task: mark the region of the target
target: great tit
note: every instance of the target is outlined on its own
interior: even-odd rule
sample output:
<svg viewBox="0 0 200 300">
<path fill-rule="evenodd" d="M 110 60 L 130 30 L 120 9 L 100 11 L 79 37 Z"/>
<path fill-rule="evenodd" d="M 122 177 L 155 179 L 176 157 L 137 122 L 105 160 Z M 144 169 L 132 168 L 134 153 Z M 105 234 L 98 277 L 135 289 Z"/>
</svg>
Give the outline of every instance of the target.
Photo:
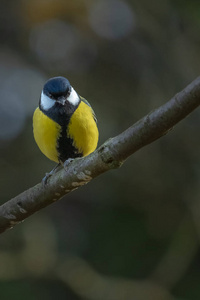
<svg viewBox="0 0 200 300">
<path fill-rule="evenodd" d="M 97 120 L 94 112 L 88 101 L 83 98 L 75 91 L 66 78 L 60 76 L 49 79 L 45 84 L 43 88 L 39 102 L 39 107 L 36 108 L 33 117 L 33 131 L 35 140 L 42 153 L 51 160 L 59 164 L 63 164 L 66 160 L 84 156 L 86 156 L 95 150 L 97 146 L 99 134 L 97 126 Z"/>
</svg>

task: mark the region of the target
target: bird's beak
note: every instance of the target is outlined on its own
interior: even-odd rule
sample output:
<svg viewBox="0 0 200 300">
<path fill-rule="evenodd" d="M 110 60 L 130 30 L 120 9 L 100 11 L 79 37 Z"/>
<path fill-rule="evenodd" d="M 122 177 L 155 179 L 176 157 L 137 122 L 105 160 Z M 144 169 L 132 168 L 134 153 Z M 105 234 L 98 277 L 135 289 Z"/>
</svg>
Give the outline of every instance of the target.
<svg viewBox="0 0 200 300">
<path fill-rule="evenodd" d="M 57 100 L 57 102 L 63 105 L 65 105 L 66 99 L 65 97 L 59 97 Z"/>
</svg>

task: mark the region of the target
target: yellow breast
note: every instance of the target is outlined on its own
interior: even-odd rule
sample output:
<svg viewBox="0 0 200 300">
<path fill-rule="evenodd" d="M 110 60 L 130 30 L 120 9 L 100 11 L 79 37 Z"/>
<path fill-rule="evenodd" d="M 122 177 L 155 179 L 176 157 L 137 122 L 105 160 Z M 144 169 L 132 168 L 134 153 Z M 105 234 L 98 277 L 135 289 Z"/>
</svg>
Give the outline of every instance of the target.
<svg viewBox="0 0 200 300">
<path fill-rule="evenodd" d="M 33 131 L 35 140 L 42 153 L 48 157 L 49 159 L 58 163 L 58 154 L 59 156 L 57 149 L 57 141 L 60 135 L 61 127 L 61 126 L 54 121 L 52 120 L 48 117 L 38 108 L 37 108 L 34 113 L 33 118 Z"/>
<path fill-rule="evenodd" d="M 73 142 L 73 146 L 84 156 L 88 155 L 96 149 L 99 135 L 96 123 L 93 117 L 93 113 L 91 107 L 82 101 L 78 107 L 73 114 L 67 127 L 66 132 L 66 137 L 71 138 Z M 33 119 L 33 131 L 35 140 L 42 153 L 48 157 L 49 159 L 58 163 L 59 161 L 59 154 L 58 149 L 60 149 L 58 142 L 61 135 L 61 126 L 57 123 L 44 114 L 38 107 L 34 112 Z"/>
<path fill-rule="evenodd" d="M 67 133 L 68 136 L 73 139 L 73 143 L 76 148 L 81 152 L 83 153 L 83 157 L 89 154 L 95 150 L 97 146 L 98 142 L 99 135 L 97 126 L 95 121 L 93 117 L 93 115 L 91 107 L 86 104 L 85 102 L 81 101 L 80 105 L 78 107 L 71 117 L 70 122 L 68 126 Z"/>
</svg>

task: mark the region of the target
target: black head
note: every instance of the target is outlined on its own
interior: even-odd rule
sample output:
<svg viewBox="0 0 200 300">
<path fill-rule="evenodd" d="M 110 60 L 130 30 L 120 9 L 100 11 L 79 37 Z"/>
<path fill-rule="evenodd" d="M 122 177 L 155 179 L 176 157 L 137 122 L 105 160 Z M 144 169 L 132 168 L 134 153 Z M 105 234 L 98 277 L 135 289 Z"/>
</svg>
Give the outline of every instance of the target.
<svg viewBox="0 0 200 300">
<path fill-rule="evenodd" d="M 39 103 L 39 108 L 49 117 L 61 125 L 62 123 L 66 122 L 66 119 L 70 117 L 76 109 L 80 103 L 80 98 L 67 79 L 63 77 L 55 77 L 48 80 L 45 84 L 42 91 Z"/>
<path fill-rule="evenodd" d="M 58 76 L 60 77 L 54 77 L 48 80 L 45 84 L 43 90 L 44 94 L 53 99 L 57 100 L 58 98 L 63 96 L 66 97 L 70 94 L 71 90 L 71 86 L 68 80 L 64 77 Z"/>
</svg>

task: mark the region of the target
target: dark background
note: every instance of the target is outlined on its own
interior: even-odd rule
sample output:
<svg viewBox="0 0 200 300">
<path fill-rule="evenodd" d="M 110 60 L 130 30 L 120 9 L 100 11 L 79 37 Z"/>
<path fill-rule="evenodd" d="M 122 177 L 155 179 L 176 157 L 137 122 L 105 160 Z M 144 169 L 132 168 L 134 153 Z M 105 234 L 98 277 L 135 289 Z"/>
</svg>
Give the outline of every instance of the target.
<svg viewBox="0 0 200 300">
<path fill-rule="evenodd" d="M 37 213 L 0 237 L 0 299 L 62 299 L 75 300 L 79 299 L 100 300 L 200 300 L 200 197 L 199 182 L 200 178 L 199 141 L 200 111 L 197 110 L 179 124 L 166 136 L 136 153 L 119 169 L 108 172 L 54 204 Z M 200 1 L 142 0 L 138 1 L 108 0 L 102 1 L 70 0 L 0 0 L 0 162 L 1 166 L 0 185 L 0 204 L 39 182 L 47 171 L 54 166 L 38 149 L 32 136 L 32 114 L 37 105 L 43 85 L 49 77 L 61 75 L 67 77 L 75 89 L 91 103 L 97 115 L 100 134 L 99 145 L 109 138 L 120 133 L 150 111 L 163 104 L 200 74 Z"/>
</svg>

